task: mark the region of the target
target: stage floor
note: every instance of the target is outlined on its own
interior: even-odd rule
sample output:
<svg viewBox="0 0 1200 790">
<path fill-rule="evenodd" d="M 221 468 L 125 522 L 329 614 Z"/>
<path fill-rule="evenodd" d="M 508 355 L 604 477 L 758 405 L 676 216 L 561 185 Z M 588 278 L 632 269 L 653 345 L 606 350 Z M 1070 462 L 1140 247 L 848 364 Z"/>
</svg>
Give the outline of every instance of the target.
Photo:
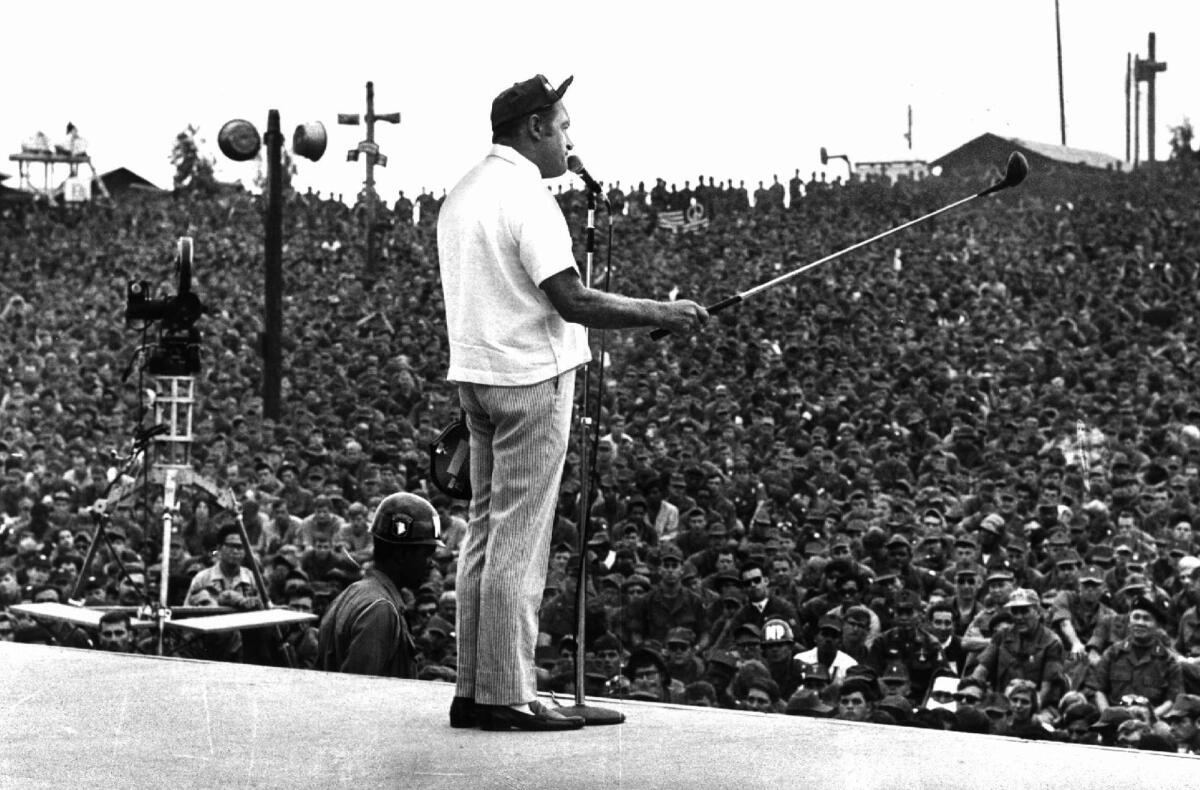
<svg viewBox="0 0 1200 790">
<path fill-rule="evenodd" d="M 627 713 L 626 724 L 561 733 L 503 733 L 450 729 L 446 713 L 454 690 L 449 684 L 381 679 L 241 665 L 115 655 L 63 648 L 0 643 L 0 788 L 334 788 L 710 788 L 960 788 L 1117 787 L 1192 788 L 1200 781 L 1200 761 L 1189 757 L 782 716 L 640 703 L 596 703 Z"/>
</svg>

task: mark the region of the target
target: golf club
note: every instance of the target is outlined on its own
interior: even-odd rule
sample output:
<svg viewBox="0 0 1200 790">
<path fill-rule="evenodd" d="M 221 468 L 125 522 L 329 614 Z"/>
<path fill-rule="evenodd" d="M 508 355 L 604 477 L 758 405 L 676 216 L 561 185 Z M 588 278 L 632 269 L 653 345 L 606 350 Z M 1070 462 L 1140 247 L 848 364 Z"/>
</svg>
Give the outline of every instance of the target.
<svg viewBox="0 0 1200 790">
<path fill-rule="evenodd" d="M 962 199 L 836 252 L 818 260 L 807 264 L 747 290 L 726 298 L 706 308 L 710 314 L 718 312 L 734 305 L 758 293 L 788 280 L 804 272 L 940 214 L 962 205 L 970 201 L 1019 184 L 1025 179 L 1029 171 L 1029 166 L 1025 157 L 1019 151 L 1010 153 L 1004 176 L 991 186 L 975 194 Z M 666 329 L 660 328 L 651 332 L 651 338 L 657 340 L 672 333 Z"/>
</svg>

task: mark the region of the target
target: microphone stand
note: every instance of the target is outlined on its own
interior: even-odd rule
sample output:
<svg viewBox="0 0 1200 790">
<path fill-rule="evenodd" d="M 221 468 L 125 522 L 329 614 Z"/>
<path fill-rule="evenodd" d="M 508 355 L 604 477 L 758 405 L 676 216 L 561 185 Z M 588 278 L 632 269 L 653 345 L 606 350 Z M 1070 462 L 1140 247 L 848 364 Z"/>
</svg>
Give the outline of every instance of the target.
<svg viewBox="0 0 1200 790">
<path fill-rule="evenodd" d="M 598 440 L 599 416 L 602 398 L 596 397 L 595 418 L 589 413 L 590 365 L 584 365 L 583 370 L 583 384 L 580 407 L 580 466 L 581 488 L 578 511 L 577 550 L 580 561 L 577 581 L 575 649 L 575 705 L 559 706 L 555 709 L 563 715 L 583 717 L 588 726 L 624 723 L 625 715 L 619 711 L 591 706 L 585 703 L 586 616 L 588 570 L 587 549 L 593 453 Z M 595 229 L 596 195 L 591 189 L 587 189 L 587 216 L 584 285 L 591 288 L 592 266 L 595 250 Z M 611 271 L 611 243 L 610 239 L 608 270 Z M 601 370 L 603 370 L 603 329 L 602 331 Z M 609 278 L 606 272 L 606 287 Z"/>
</svg>

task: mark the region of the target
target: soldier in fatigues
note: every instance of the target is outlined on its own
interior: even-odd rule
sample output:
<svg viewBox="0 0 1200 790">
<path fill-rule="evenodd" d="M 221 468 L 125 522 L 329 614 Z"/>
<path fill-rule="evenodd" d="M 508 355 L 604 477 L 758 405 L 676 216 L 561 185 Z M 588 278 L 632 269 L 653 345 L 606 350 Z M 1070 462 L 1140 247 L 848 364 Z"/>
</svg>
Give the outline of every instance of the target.
<svg viewBox="0 0 1200 790">
<path fill-rule="evenodd" d="M 881 674 L 889 664 L 897 661 L 903 664 L 909 673 L 911 693 L 914 699 L 923 699 L 935 670 L 944 665 L 944 657 L 938 640 L 920 627 L 921 603 L 919 596 L 911 590 L 902 590 L 897 594 L 892 613 L 893 628 L 886 631 L 869 646 L 868 664 Z"/>
<path fill-rule="evenodd" d="M 440 535 L 440 518 L 432 505 L 420 497 L 409 493 L 396 493 L 382 500 L 374 516 L 372 526 L 374 567 L 337 597 L 325 612 L 319 632 L 317 667 L 322 670 L 395 677 L 415 678 L 414 645 L 403 615 L 405 606 L 398 590 L 404 586 L 414 590 L 426 579 L 430 559 L 437 548 L 444 548 Z"/>
<path fill-rule="evenodd" d="M 1012 625 L 994 635 L 990 643 L 981 653 L 973 677 L 990 685 L 993 690 L 1002 693 L 1012 679 L 1021 678 L 1033 681 L 1038 688 L 1038 697 L 1045 705 L 1053 689 L 1053 684 L 1061 678 L 1063 667 L 1063 647 L 1061 642 L 1041 621 L 1041 603 L 1035 591 L 1022 588 L 1014 591 L 1005 606 L 1014 621 Z"/>
<path fill-rule="evenodd" d="M 1178 659 L 1157 639 L 1157 630 L 1165 623 L 1165 615 L 1155 602 L 1142 597 L 1131 605 L 1129 616 L 1129 637 L 1109 646 L 1092 672 L 1089 685 L 1095 689 L 1097 705 L 1102 711 L 1126 695 L 1144 696 L 1149 701 L 1156 715 L 1161 717 L 1170 709 L 1173 701 L 1182 691 L 1182 673 Z"/>
</svg>

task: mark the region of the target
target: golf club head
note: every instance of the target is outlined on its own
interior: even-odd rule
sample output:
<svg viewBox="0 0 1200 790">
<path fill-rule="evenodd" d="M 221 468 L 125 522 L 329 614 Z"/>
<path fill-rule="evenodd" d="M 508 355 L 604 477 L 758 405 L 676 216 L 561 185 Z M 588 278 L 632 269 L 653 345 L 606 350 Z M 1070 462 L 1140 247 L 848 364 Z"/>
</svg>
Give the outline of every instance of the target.
<svg viewBox="0 0 1200 790">
<path fill-rule="evenodd" d="M 1023 182 L 1029 171 L 1029 165 L 1024 155 L 1019 152 L 1015 151 L 1010 154 L 1003 179 L 1001 183 L 1003 189 L 1016 186 Z"/>
<path fill-rule="evenodd" d="M 979 193 L 976 197 L 988 195 L 1001 190 L 1019 185 L 1028 176 L 1029 168 L 1027 160 L 1020 152 L 1015 151 L 1010 154 L 1003 177 L 988 188 Z"/>
</svg>

